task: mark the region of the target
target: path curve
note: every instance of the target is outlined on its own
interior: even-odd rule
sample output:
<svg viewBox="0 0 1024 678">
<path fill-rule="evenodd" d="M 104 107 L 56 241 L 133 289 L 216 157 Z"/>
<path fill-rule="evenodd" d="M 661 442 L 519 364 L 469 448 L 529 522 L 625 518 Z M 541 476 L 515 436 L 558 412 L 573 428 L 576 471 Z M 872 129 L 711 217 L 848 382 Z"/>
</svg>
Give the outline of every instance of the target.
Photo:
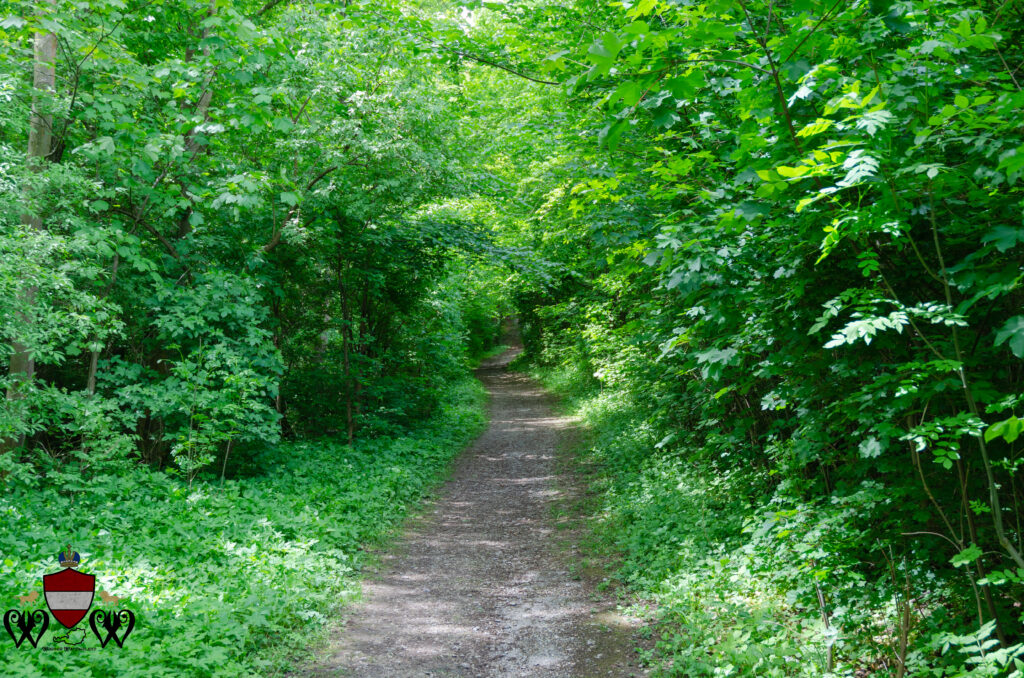
<svg viewBox="0 0 1024 678">
<path fill-rule="evenodd" d="M 645 675 L 636 662 L 630 621 L 614 612 L 614 605 L 571 576 L 567 557 L 557 551 L 551 508 L 558 497 L 555 454 L 573 425 L 570 420 L 553 414 L 551 398 L 532 380 L 506 369 L 520 349 L 513 349 L 483 364 L 476 374 L 490 393 L 490 428 L 457 460 L 452 477 L 439 492 L 439 499 L 414 521 L 393 550 L 383 558 L 381 576 L 364 582 L 364 601 L 353 606 L 343 628 L 335 635 L 326 656 L 306 672 L 306 676 L 348 676 L 359 678 L 460 677 L 601 678 Z"/>
</svg>

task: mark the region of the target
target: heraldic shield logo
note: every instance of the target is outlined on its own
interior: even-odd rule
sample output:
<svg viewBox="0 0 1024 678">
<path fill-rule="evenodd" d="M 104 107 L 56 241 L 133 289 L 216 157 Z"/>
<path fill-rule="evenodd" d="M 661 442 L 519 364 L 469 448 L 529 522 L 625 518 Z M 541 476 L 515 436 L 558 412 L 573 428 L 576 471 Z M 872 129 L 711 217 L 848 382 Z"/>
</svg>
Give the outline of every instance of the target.
<svg viewBox="0 0 1024 678">
<path fill-rule="evenodd" d="M 62 635 L 54 634 L 51 639 L 54 644 L 63 644 L 65 649 L 73 649 L 84 642 L 86 631 L 74 629 L 88 615 L 88 625 L 104 649 L 111 640 L 120 648 L 135 627 L 135 614 L 128 609 L 108 610 L 97 609 L 89 613 L 94 601 L 96 576 L 77 571 L 82 557 L 69 546 L 56 557 L 62 570 L 43 576 L 43 589 L 46 606 L 55 620 L 68 631 Z M 35 602 L 39 592 L 34 591 L 26 596 L 18 596 L 23 608 L 7 610 L 2 617 L 4 626 L 18 649 L 26 642 L 33 648 L 37 647 L 50 626 L 49 616 L 43 609 L 27 610 L 23 606 Z M 99 594 L 105 604 L 115 604 L 123 599 L 103 591 Z"/>
<path fill-rule="evenodd" d="M 43 586 L 46 604 L 54 618 L 66 628 L 71 629 L 85 617 L 93 601 L 95 589 L 95 576 L 75 571 L 80 562 L 80 554 L 72 551 L 69 544 L 67 549 L 58 554 L 58 562 L 65 570 L 43 576 Z"/>
</svg>

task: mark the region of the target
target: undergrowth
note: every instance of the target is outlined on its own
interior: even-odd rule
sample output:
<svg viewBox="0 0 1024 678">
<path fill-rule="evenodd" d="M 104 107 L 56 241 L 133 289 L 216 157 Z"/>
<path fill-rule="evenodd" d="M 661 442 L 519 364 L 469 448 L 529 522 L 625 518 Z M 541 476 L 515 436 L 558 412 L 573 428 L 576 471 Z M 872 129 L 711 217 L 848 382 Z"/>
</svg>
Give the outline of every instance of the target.
<svg viewBox="0 0 1024 678">
<path fill-rule="evenodd" d="M 859 567 L 866 558 L 885 562 L 886 554 L 872 552 L 869 526 L 861 524 L 871 508 L 887 501 L 881 489 L 867 482 L 854 492 L 823 502 L 799 502 L 771 484 L 768 470 L 735 467 L 665 443 L 666 431 L 650 415 L 650 406 L 628 388 L 601 388 L 588 372 L 568 362 L 557 366 L 528 366 L 531 374 L 561 398 L 564 410 L 580 419 L 584 432 L 574 463 L 590 481 L 589 532 L 583 544 L 595 562 L 612 563 L 609 576 L 641 601 L 655 641 L 652 650 L 641 650 L 656 677 L 741 676 L 785 677 L 899 675 L 883 651 L 897 641 L 899 610 L 905 586 L 911 586 L 921 623 L 913 630 L 921 648 L 909 653 L 907 675 L 950 676 L 1004 676 L 1011 654 L 994 646 L 991 626 L 963 637 L 946 632 L 952 621 L 942 602 L 954 599 L 950 581 L 909 560 L 894 563 L 896 575 L 892 586 L 866 580 Z M 518 366 L 529 365 L 525 356 Z"/>
<path fill-rule="evenodd" d="M 137 626 L 122 648 L 53 652 L 52 636 L 63 628 L 53 622 L 37 649 L 0 642 L 0 673 L 8 677 L 57 675 L 139 677 L 278 675 L 288 668 L 298 651 L 322 634 L 337 608 L 358 593 L 357 576 L 367 558 L 363 547 L 384 541 L 406 513 L 443 474 L 453 456 L 485 425 L 484 396 L 480 383 L 468 378 L 449 389 L 438 415 L 406 437 L 373 439 L 351 447 L 331 438 L 272 446 L 254 458 L 247 477 L 220 485 L 213 479 L 194 483 L 191 491 L 180 478 L 132 464 L 91 471 L 87 479 L 59 483 L 42 478 L 12 487 L 0 500 L 0 589 L 10 594 L 6 607 L 19 607 L 16 596 L 39 590 L 39 600 L 21 609 L 43 608 L 41 576 L 57 570 L 56 554 L 68 541 L 82 556 L 80 571 L 97 576 L 96 588 L 127 598 L 116 606 L 133 610 Z M 115 609 L 96 596 L 93 609 Z M 88 634 L 85 621 L 72 633 Z M 81 647 L 96 645 L 92 638 Z"/>
</svg>

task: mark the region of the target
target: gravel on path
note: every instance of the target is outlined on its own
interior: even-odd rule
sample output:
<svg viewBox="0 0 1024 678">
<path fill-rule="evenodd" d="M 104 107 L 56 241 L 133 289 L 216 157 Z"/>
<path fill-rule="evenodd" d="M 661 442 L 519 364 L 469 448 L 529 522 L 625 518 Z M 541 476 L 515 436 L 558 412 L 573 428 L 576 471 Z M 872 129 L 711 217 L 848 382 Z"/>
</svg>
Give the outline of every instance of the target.
<svg viewBox="0 0 1024 678">
<path fill-rule="evenodd" d="M 586 678 L 644 676 L 635 651 L 635 621 L 617 614 L 614 602 L 596 593 L 588 583 L 572 576 L 568 557 L 557 548 L 551 508 L 559 497 L 556 452 L 572 433 L 572 421 L 553 414 L 553 399 L 529 378 L 506 369 L 520 349 L 514 348 L 482 365 L 476 374 L 490 393 L 490 428 L 457 460 L 451 479 L 440 489 L 437 500 L 415 519 L 393 549 L 381 559 L 381 573 L 363 583 L 364 600 L 352 607 L 325 655 L 299 675 L 366 678 L 460 677 Z"/>
</svg>

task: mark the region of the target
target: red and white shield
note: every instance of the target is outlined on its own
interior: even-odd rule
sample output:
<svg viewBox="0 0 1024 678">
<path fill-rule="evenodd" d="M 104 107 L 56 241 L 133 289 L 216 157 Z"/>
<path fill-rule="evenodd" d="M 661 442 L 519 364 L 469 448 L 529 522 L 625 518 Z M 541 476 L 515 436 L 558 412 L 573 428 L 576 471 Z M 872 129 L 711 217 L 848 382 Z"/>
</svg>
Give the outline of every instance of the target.
<svg viewBox="0 0 1024 678">
<path fill-rule="evenodd" d="M 45 597 L 48 608 L 59 623 L 70 629 L 83 619 L 91 606 L 94 595 L 95 575 L 87 575 L 69 568 L 62 571 L 44 576 L 43 580 Z"/>
</svg>

